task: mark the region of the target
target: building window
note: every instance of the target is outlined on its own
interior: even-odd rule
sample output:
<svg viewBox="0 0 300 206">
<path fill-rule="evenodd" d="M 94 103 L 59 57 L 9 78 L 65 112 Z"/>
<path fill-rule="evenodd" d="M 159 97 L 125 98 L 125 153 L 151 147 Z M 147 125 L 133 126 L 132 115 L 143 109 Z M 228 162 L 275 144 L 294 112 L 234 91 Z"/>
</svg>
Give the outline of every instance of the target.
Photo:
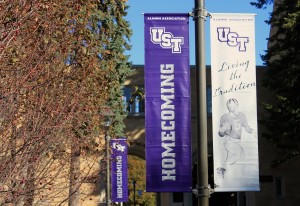
<svg viewBox="0 0 300 206">
<path fill-rule="evenodd" d="M 144 92 L 144 88 L 141 86 L 125 86 L 123 89 L 123 98 L 124 108 L 125 108 L 129 115 L 144 115 L 145 109 Z"/>
<path fill-rule="evenodd" d="M 144 96 L 145 92 L 143 86 L 125 86 L 123 89 L 123 98 L 124 106 L 129 115 L 144 115 L 145 109 L 145 103 Z M 207 86 L 207 112 L 208 114 L 212 114 L 212 95 L 211 86 Z"/>
<path fill-rule="evenodd" d="M 174 192 L 173 195 L 173 203 L 180 203 L 184 202 L 184 193 L 182 192 Z"/>
</svg>

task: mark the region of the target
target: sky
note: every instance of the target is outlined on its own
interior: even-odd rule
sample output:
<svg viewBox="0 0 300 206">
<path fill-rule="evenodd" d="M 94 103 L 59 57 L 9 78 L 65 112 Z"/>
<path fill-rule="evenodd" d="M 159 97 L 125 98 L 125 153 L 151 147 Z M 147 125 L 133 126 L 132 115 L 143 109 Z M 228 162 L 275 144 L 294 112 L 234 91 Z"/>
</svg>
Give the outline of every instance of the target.
<svg viewBox="0 0 300 206">
<path fill-rule="evenodd" d="M 128 0 L 129 9 L 127 10 L 128 14 L 125 18 L 129 21 L 133 34 L 130 41 L 132 49 L 126 53 L 130 56 L 130 61 L 135 65 L 144 65 L 144 24 L 143 13 L 188 13 L 193 11 L 194 5 L 194 0 Z M 246 13 L 257 14 L 255 20 L 256 55 L 256 65 L 263 65 L 260 55 L 265 54 L 265 50 L 267 49 L 267 39 L 269 36 L 270 26 L 264 22 L 269 19 L 270 12 L 272 11 L 272 5 L 270 5 L 265 9 L 258 9 L 255 7 L 250 5 L 250 2 L 256 0 L 204 0 L 205 8 L 208 13 Z M 190 42 L 190 65 L 195 65 L 195 23 L 191 17 L 190 20 L 189 36 Z M 206 65 L 210 65 L 211 62 L 210 57 L 210 45 L 209 18 L 206 19 L 205 26 L 205 61 Z"/>
</svg>

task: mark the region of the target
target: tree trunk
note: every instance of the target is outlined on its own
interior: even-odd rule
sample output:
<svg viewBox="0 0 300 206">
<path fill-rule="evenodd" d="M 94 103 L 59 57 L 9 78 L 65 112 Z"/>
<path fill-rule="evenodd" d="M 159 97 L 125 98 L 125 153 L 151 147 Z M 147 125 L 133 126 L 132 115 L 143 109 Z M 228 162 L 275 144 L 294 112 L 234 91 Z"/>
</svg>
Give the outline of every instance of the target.
<svg viewBox="0 0 300 206">
<path fill-rule="evenodd" d="M 35 170 L 33 161 L 29 160 L 28 162 L 27 171 L 27 178 L 25 182 L 25 195 L 24 206 L 32 206 L 34 201 L 34 197 L 35 185 L 34 183 L 35 179 Z"/>
<path fill-rule="evenodd" d="M 17 143 L 17 139 L 18 135 L 17 132 L 16 125 L 12 124 L 12 131 L 9 145 L 10 145 L 11 148 L 10 149 L 11 160 L 9 163 L 9 171 L 12 172 L 13 175 L 11 181 L 11 185 L 12 191 L 10 195 L 9 201 L 15 206 L 23 206 L 24 204 L 24 200 L 23 202 L 24 196 L 23 194 L 19 194 L 18 195 L 17 190 L 24 190 L 24 184 L 19 185 L 21 184 L 19 183 L 21 175 L 16 175 L 16 172 L 20 170 L 22 170 L 21 169 L 23 165 L 18 165 L 18 161 L 20 161 L 20 157 L 18 157 L 16 153 Z M 26 170 L 24 171 L 23 172 L 24 176 L 26 176 L 27 172 Z"/>
<path fill-rule="evenodd" d="M 9 159 L 11 159 L 8 165 L 9 169 L 8 174 L 11 170 L 12 171 L 16 164 L 16 129 L 15 125 L 12 125 L 12 131 L 10 140 L 9 144 L 11 148 L 10 147 L 10 152 L 11 158 Z M 13 176 L 11 179 L 10 184 L 10 186 L 12 190 L 11 194 L 9 195 L 8 202 L 16 203 L 15 202 L 15 192 L 16 188 L 15 187 L 17 183 L 16 181 L 16 177 Z"/>
<path fill-rule="evenodd" d="M 70 176 L 69 195 L 69 206 L 80 206 L 80 183 L 81 185 L 80 176 L 80 150 L 78 146 L 79 145 L 72 145 L 71 152 L 70 171 Z"/>
</svg>

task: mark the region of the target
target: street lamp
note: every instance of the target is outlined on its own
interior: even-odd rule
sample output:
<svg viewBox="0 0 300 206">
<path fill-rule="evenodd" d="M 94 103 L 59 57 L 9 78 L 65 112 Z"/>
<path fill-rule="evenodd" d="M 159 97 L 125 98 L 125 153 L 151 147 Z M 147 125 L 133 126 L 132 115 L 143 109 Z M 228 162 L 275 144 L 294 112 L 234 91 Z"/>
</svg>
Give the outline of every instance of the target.
<svg viewBox="0 0 300 206">
<path fill-rule="evenodd" d="M 107 176 L 106 181 L 107 179 L 106 186 L 106 200 L 107 206 L 109 206 L 111 202 L 110 195 L 110 189 L 111 191 L 110 184 L 110 137 L 108 133 L 109 128 L 111 124 L 111 122 L 109 118 L 107 116 L 105 119 L 104 126 L 106 131 L 105 132 L 105 136 L 106 154 L 107 163 L 106 166 L 106 174 Z"/>
</svg>

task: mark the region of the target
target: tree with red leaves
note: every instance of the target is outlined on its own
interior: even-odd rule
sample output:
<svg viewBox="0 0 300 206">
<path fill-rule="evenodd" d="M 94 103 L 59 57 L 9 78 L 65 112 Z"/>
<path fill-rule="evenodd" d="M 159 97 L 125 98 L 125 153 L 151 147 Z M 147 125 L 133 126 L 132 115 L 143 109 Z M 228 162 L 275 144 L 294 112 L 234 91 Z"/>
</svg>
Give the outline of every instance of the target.
<svg viewBox="0 0 300 206">
<path fill-rule="evenodd" d="M 80 188 L 84 179 L 92 172 L 92 168 L 98 161 L 103 152 L 99 144 L 99 136 L 102 132 L 101 123 L 104 118 L 100 110 L 103 106 L 108 107 L 115 113 L 112 126 L 110 131 L 111 135 L 122 135 L 124 112 L 122 105 L 122 85 L 125 79 L 131 73 L 128 57 L 124 55 L 124 51 L 130 49 L 128 43 L 131 33 L 128 23 L 123 19 L 126 14 L 126 0 L 119 1 L 111 0 L 93 0 L 89 1 L 73 0 L 1 0 L 0 5 L 0 170 L 0 205 L 5 203 L 29 205 L 37 205 L 44 203 L 57 205 L 69 201 L 69 205 L 80 205 Z M 80 166 L 83 159 L 92 159 L 83 170 Z"/>
</svg>

